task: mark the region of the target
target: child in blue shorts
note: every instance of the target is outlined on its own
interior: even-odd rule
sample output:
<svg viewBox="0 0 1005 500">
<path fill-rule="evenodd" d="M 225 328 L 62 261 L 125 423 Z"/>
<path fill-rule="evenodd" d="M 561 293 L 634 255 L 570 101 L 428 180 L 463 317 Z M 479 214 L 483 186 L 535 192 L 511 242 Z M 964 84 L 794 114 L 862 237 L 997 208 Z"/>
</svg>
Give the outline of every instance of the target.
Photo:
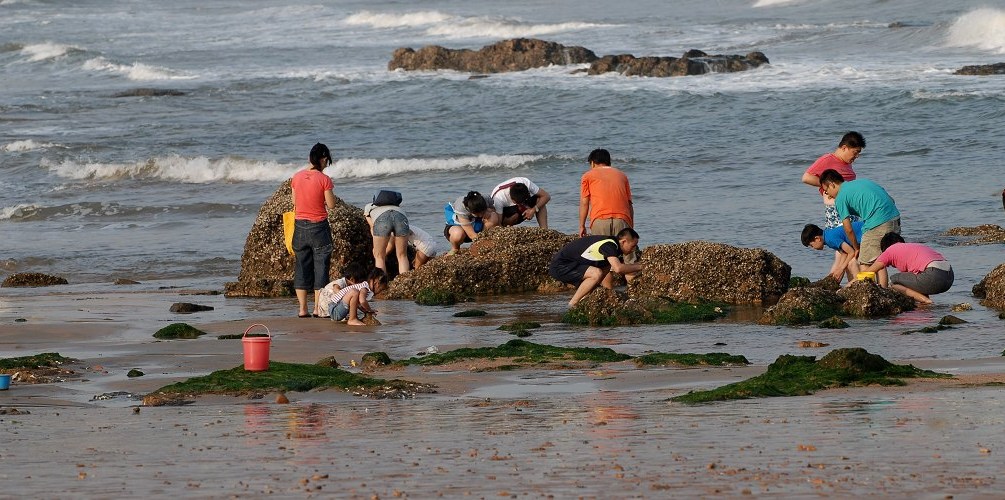
<svg viewBox="0 0 1005 500">
<path fill-rule="evenodd" d="M 841 282 L 846 275 L 849 283 L 855 279 L 860 269 L 859 265 L 855 257 L 855 253 L 842 226 L 833 227 L 825 230 L 813 224 L 807 224 L 802 231 L 801 240 L 804 246 L 818 250 L 822 250 L 826 247 L 837 250 L 839 254 L 828 274 Z M 863 222 L 855 221 L 852 226 L 856 239 L 860 241 L 862 232 Z"/>
<path fill-rule="evenodd" d="M 347 325 L 360 326 L 366 325 L 361 321 L 367 313 L 374 315 L 377 311 L 371 307 L 369 301 L 373 299 L 374 295 L 381 292 L 387 287 L 388 281 L 387 274 L 381 269 L 375 268 L 367 275 L 367 280 L 341 288 L 335 295 L 329 307 L 329 315 L 333 321 L 347 321 Z"/>
</svg>

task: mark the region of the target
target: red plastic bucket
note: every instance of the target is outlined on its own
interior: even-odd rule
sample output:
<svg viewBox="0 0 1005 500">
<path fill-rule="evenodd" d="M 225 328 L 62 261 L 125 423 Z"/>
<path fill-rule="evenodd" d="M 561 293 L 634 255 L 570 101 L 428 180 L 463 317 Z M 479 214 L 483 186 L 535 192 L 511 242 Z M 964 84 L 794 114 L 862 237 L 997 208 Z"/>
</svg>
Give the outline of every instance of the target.
<svg viewBox="0 0 1005 500">
<path fill-rule="evenodd" d="M 271 341 L 271 333 L 265 325 L 261 324 L 253 324 L 247 328 L 242 338 L 244 361 L 244 368 L 248 371 L 264 371 L 269 369 L 269 352 Z M 266 329 L 267 337 L 247 337 L 248 333 L 254 328 L 259 326 Z"/>
</svg>

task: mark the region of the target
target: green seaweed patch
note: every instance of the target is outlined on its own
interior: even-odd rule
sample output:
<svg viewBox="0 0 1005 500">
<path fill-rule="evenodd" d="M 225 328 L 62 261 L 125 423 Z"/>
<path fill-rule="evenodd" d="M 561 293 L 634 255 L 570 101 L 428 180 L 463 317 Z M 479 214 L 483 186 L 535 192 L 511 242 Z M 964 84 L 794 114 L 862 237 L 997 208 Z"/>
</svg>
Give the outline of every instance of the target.
<svg viewBox="0 0 1005 500">
<path fill-rule="evenodd" d="M 538 328 L 542 326 L 540 323 L 534 322 L 516 322 L 502 325 L 498 328 L 499 330 L 508 331 L 526 330 Z"/>
<path fill-rule="evenodd" d="M 334 388 L 349 391 L 372 389 L 412 383 L 398 380 L 389 381 L 353 373 L 337 368 L 312 364 L 290 363 L 271 361 L 267 371 L 246 371 L 242 365 L 231 369 L 215 371 L 208 375 L 191 378 L 187 380 L 165 386 L 150 394 L 156 398 L 170 399 L 174 396 L 181 396 L 207 394 L 222 394 L 237 395 L 275 391 L 291 391 L 302 392 L 318 389 Z"/>
<path fill-rule="evenodd" d="M 523 338 L 528 337 L 533 335 L 531 332 L 525 329 L 519 329 L 515 330 L 509 330 L 508 333 L 515 336 L 519 338 Z"/>
<path fill-rule="evenodd" d="M 141 377 L 145 375 L 145 373 L 140 370 L 136 369 L 130 369 L 127 373 L 127 377 L 130 378 Z"/>
<path fill-rule="evenodd" d="M 604 307 L 599 307 L 581 302 L 567 311 L 562 318 L 563 323 L 575 325 L 596 326 L 619 326 L 643 324 L 669 324 L 713 321 L 726 315 L 727 311 L 723 305 L 709 302 L 693 303 L 678 302 L 655 298 L 644 298 L 637 300 L 627 301 L 615 305 L 609 304 Z"/>
<path fill-rule="evenodd" d="M 816 303 L 806 307 L 795 307 L 779 313 L 774 318 L 772 324 L 782 326 L 799 326 L 812 324 L 813 322 L 826 320 L 836 316 L 842 312 L 840 305 L 828 303 Z"/>
<path fill-rule="evenodd" d="M 795 276 L 791 276 L 789 283 L 789 288 L 805 287 L 810 285 L 811 281 L 805 277 Z"/>
<path fill-rule="evenodd" d="M 524 364 L 574 360 L 579 361 L 604 362 L 614 362 L 632 359 L 629 355 L 619 353 L 609 348 L 568 348 L 534 343 L 518 339 L 514 339 L 497 347 L 471 348 L 461 348 L 443 353 L 431 354 L 420 357 L 412 357 L 395 363 L 401 365 L 421 365 L 425 366 L 442 365 L 472 359 L 483 359 L 514 358 L 514 362 Z"/>
<path fill-rule="evenodd" d="M 416 293 L 415 302 L 420 305 L 426 305 L 430 306 L 437 305 L 452 305 L 467 300 L 455 292 L 447 290 L 427 287 L 420 290 Z"/>
<path fill-rule="evenodd" d="M 818 323 L 818 327 L 828 329 L 841 329 L 848 328 L 850 325 L 837 315 L 835 315 Z"/>
<path fill-rule="evenodd" d="M 705 354 L 683 353 L 649 353 L 635 359 L 635 363 L 640 366 L 736 366 L 749 365 L 749 361 L 742 355 L 733 355 L 726 353 L 709 353 Z"/>
<path fill-rule="evenodd" d="M 174 323 L 159 330 L 152 336 L 159 339 L 194 339 L 206 334 L 205 332 L 185 323 Z"/>
<path fill-rule="evenodd" d="M 36 355 L 6 358 L 0 358 L 0 369 L 8 370 L 17 369 L 35 369 L 47 367 L 56 367 L 65 363 L 76 362 L 76 359 L 64 357 L 57 353 L 41 353 Z"/>
<path fill-rule="evenodd" d="M 812 356 L 781 355 L 770 365 L 765 373 L 746 380 L 706 391 L 696 391 L 672 398 L 672 402 L 699 403 L 750 398 L 807 395 L 826 388 L 869 385 L 904 385 L 902 378 L 951 378 L 951 376 L 917 368 L 912 365 L 896 365 L 861 348 L 843 348 L 832 351 L 818 361 Z"/>
<path fill-rule="evenodd" d="M 477 317 L 486 316 L 487 312 L 482 310 L 476 309 L 468 309 L 470 310 L 461 311 L 454 314 L 453 313 L 453 317 Z"/>
</svg>

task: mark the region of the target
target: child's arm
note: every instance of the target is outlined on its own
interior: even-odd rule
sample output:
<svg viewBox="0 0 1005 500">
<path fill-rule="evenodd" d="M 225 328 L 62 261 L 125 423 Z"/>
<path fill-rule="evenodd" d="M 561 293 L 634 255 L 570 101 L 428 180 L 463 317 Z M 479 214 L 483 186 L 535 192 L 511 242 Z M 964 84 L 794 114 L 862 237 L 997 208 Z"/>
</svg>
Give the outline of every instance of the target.
<svg viewBox="0 0 1005 500">
<path fill-rule="evenodd" d="M 368 302 L 364 296 L 360 302 L 358 308 L 365 313 L 376 314 L 378 311 L 372 308 Z"/>
<path fill-rule="evenodd" d="M 469 239 L 474 240 L 478 236 L 473 227 L 472 219 L 468 217 L 461 216 L 457 216 L 458 221 L 460 222 L 460 226 L 467 235 Z"/>
<path fill-rule="evenodd" d="M 854 261 L 856 257 L 856 252 L 848 243 L 842 242 L 841 246 L 839 250 L 838 261 L 830 276 L 835 277 L 840 282 L 844 274 L 850 263 Z"/>
</svg>

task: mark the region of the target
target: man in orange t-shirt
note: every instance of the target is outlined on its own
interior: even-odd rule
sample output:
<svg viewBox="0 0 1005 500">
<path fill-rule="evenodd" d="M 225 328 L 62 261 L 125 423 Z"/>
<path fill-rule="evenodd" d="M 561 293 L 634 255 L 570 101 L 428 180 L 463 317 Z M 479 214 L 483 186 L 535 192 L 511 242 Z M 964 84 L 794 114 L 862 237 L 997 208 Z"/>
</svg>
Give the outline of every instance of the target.
<svg viewBox="0 0 1005 500">
<path fill-rule="evenodd" d="M 579 233 L 581 237 L 587 234 L 587 215 L 590 221 L 589 234 L 615 236 L 623 229 L 632 228 L 634 214 L 631 190 L 627 176 L 621 171 L 611 166 L 610 153 L 604 149 L 595 149 L 590 153 L 588 160 L 591 168 L 581 177 L 581 193 L 579 215 Z"/>
</svg>

